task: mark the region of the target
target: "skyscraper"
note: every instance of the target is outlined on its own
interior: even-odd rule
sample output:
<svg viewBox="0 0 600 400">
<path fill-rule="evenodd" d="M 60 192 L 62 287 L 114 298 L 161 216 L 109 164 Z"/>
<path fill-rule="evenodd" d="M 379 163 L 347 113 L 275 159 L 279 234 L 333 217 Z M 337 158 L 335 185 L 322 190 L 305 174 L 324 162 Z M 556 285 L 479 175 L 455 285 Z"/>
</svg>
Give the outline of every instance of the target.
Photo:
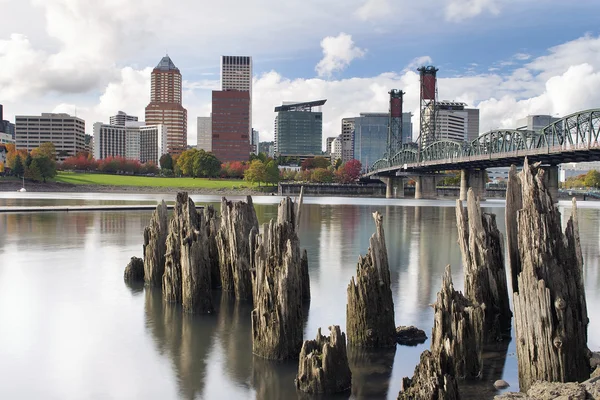
<svg viewBox="0 0 600 400">
<path fill-rule="evenodd" d="M 249 96 L 248 113 L 249 117 L 248 126 L 248 132 L 249 142 L 251 142 L 252 134 L 252 76 L 253 72 L 252 61 L 252 57 L 248 56 L 221 56 L 221 90 L 224 91 L 232 91 L 230 90 L 249 92 Z"/>
<path fill-rule="evenodd" d="M 212 152 L 221 162 L 248 161 L 250 153 L 250 143 L 248 127 L 249 115 L 249 92 L 241 91 L 229 90 L 231 91 L 212 91 Z"/>
<path fill-rule="evenodd" d="M 167 130 L 167 152 L 171 154 L 179 154 L 187 149 L 187 111 L 182 105 L 182 78 L 179 70 L 167 55 L 161 59 L 159 63 L 152 72 L 151 77 L 151 100 L 145 110 L 145 121 L 147 125 L 164 125 Z"/>
<path fill-rule="evenodd" d="M 197 150 L 203 150 L 207 152 L 212 152 L 212 117 L 197 117 Z"/>
<path fill-rule="evenodd" d="M 315 101 L 289 104 L 285 103 L 281 106 L 275 107 L 275 112 L 277 113 L 275 135 L 275 151 L 277 155 L 286 156 L 311 157 L 322 154 L 322 123 L 323 116 L 321 108 L 327 100 L 319 100 Z"/>
</svg>

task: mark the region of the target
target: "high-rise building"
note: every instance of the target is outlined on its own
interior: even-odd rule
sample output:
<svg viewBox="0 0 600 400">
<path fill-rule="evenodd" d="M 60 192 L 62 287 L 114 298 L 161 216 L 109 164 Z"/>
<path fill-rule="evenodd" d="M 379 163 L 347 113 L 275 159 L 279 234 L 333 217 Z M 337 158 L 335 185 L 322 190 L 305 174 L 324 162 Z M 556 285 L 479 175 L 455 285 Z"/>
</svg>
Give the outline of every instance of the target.
<svg viewBox="0 0 600 400">
<path fill-rule="evenodd" d="M 141 163 L 152 162 L 158 165 L 161 155 L 165 153 L 165 148 L 167 141 L 167 131 L 163 125 L 147 126 L 142 122 L 130 121 L 125 126 L 117 125 L 107 125 L 99 122 L 94 124 L 93 130 L 94 136 L 94 158 L 99 159 L 104 159 L 110 157 L 123 157 L 132 160 L 140 161 Z"/>
<path fill-rule="evenodd" d="M 145 110 L 145 121 L 148 126 L 159 125 L 164 125 L 167 130 L 167 152 L 171 154 L 179 154 L 187 149 L 187 111 L 182 105 L 182 77 L 180 71 L 174 64 L 168 55 L 161 59 L 159 63 L 154 69 L 151 74 L 151 100 Z"/>
<path fill-rule="evenodd" d="M 555 122 L 559 120 L 560 118 L 549 115 L 529 115 L 524 118 L 517 121 L 517 130 L 525 130 L 538 131 Z"/>
<path fill-rule="evenodd" d="M 54 144 L 57 154 L 58 161 L 62 161 L 67 158 L 73 156 L 82 151 L 86 151 L 85 134 L 85 120 L 62 113 L 58 114 L 52 113 L 42 113 L 41 116 L 16 116 L 16 148 L 30 151 L 38 147 L 43 143 L 50 142 Z"/>
<path fill-rule="evenodd" d="M 334 138 L 332 142 L 331 147 L 330 161 L 332 165 L 335 164 L 338 159 L 342 159 L 342 140 L 341 135 L 339 136 Z"/>
<path fill-rule="evenodd" d="M 136 116 L 129 115 L 122 111 L 118 111 L 117 115 L 111 116 L 110 117 L 110 125 L 125 126 L 126 122 L 130 122 L 138 121 L 138 117 Z"/>
<path fill-rule="evenodd" d="M 248 161 L 250 150 L 250 145 L 249 132 L 247 128 L 249 123 L 249 109 L 248 105 L 250 101 L 249 92 L 232 90 L 228 91 L 212 91 L 212 152 L 221 162 Z"/>
<path fill-rule="evenodd" d="M 13 140 L 9 143 L 13 143 L 15 139 L 15 125 L 8 121 L 9 120 L 4 120 L 3 111 L 3 106 L 4 105 L 0 104 L 0 133 L 3 133 L 7 135 L 10 135 L 10 139 Z M 6 137 L 5 138 L 5 140 L 9 140 Z"/>
<path fill-rule="evenodd" d="M 268 142 L 260 142 L 259 145 L 259 153 L 263 153 L 267 155 L 269 157 L 273 157 L 274 155 L 274 143 L 275 142 L 272 141 Z"/>
<path fill-rule="evenodd" d="M 275 112 L 277 113 L 275 135 L 276 155 L 285 156 L 296 156 L 300 157 L 309 156 L 313 156 L 322 154 L 322 116 L 321 106 L 325 104 L 326 100 L 319 100 L 310 102 L 287 104 L 275 108 Z"/>
<path fill-rule="evenodd" d="M 203 150 L 207 152 L 212 152 L 212 117 L 197 117 L 197 150 Z"/>
<path fill-rule="evenodd" d="M 232 90 L 249 92 L 248 115 L 249 115 L 248 128 L 249 142 L 252 138 L 252 84 L 253 72 L 252 57 L 248 56 L 221 56 L 221 91 L 227 91 Z"/>
<path fill-rule="evenodd" d="M 257 130 L 253 129 L 252 128 L 251 147 L 251 153 L 257 155 L 259 152 L 259 133 Z"/>
<path fill-rule="evenodd" d="M 11 144 L 16 142 L 14 140 L 11 134 L 0 132 L 0 144 Z"/>
<path fill-rule="evenodd" d="M 478 135 L 479 125 L 479 110 L 473 108 L 470 112 L 465 103 L 452 101 L 440 101 L 436 103 L 437 111 L 437 119 L 436 140 L 449 139 L 459 141 L 467 141 L 475 139 Z M 475 135 L 473 139 L 470 138 Z"/>
<path fill-rule="evenodd" d="M 388 135 L 390 119 L 390 113 L 361 113 L 359 117 L 353 118 L 353 129 L 352 133 L 353 139 L 353 152 L 352 157 L 360 161 L 365 171 L 376 161 L 386 156 Z M 409 143 L 408 138 L 412 138 L 412 113 L 406 112 L 402 114 L 402 143 Z"/>
<path fill-rule="evenodd" d="M 354 158 L 354 136 L 355 122 L 355 118 L 342 118 L 341 139 L 341 143 L 342 161 L 346 162 Z"/>
<path fill-rule="evenodd" d="M 332 144 L 336 137 L 329 137 L 327 138 L 326 139 L 326 155 L 331 155 L 332 151 Z"/>
</svg>

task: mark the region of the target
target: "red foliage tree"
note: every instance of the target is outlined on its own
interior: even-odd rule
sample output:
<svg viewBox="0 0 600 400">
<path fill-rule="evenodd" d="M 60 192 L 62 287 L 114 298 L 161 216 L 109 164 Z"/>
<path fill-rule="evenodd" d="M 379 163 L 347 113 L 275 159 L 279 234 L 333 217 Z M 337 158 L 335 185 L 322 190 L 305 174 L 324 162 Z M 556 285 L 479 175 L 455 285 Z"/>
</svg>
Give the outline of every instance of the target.
<svg viewBox="0 0 600 400">
<path fill-rule="evenodd" d="M 362 166 L 359 160 L 352 159 L 343 164 L 335 173 L 336 181 L 343 184 L 351 183 L 357 180 L 360 176 Z"/>
</svg>

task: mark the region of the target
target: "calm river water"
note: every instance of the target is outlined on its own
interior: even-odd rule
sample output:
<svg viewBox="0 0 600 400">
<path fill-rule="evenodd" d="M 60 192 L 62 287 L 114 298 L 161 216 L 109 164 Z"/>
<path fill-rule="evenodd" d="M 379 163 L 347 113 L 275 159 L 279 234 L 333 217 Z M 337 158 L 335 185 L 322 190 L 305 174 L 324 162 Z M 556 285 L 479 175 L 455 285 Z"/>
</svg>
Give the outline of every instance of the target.
<svg viewBox="0 0 600 400">
<path fill-rule="evenodd" d="M 142 234 L 151 212 L 0 213 L 0 399 L 297 399 L 293 381 L 298 363 L 278 363 L 252 357 L 250 306 L 229 301 L 228 297 L 215 292 L 216 314 L 209 316 L 183 316 L 179 308 L 162 302 L 160 293 L 139 287 L 128 287 L 123 281 L 123 270 L 131 256 L 142 256 Z M 318 328 L 338 323 L 345 332 L 346 290 L 360 254 L 365 254 L 374 225 L 371 213 L 378 209 L 384 216 L 397 325 L 416 325 L 430 334 L 433 323 L 432 309 L 445 265 L 452 264 L 455 287 L 462 289 L 463 281 L 453 202 L 368 199 L 308 198 L 302 214 L 300 245 L 308 249 L 312 299 L 305 327 L 305 338 L 314 338 Z M 411 376 L 422 351 L 429 347 L 429 341 L 417 347 L 398 346 L 392 351 L 349 350 L 353 381 L 351 399 L 397 398 L 403 376 Z M 590 323 L 589 348 L 600 351 L 600 213 L 600 203 L 580 203 L 580 227 Z M 174 200 L 174 195 L 153 195 L 0 193 L 0 206 L 17 205 L 154 203 L 160 199 Z M 518 391 L 514 341 L 506 348 L 487 352 L 483 379 L 462 389 L 467 399 L 493 398 L 493 381 L 504 378 Z M 254 198 L 260 223 L 276 216 L 277 197 Z M 504 207 L 502 202 L 486 202 L 487 211 L 497 213 L 500 229 L 504 232 Z M 216 202 L 218 197 L 192 196 L 197 203 Z M 569 203 L 561 205 L 564 220 L 570 212 Z"/>
</svg>

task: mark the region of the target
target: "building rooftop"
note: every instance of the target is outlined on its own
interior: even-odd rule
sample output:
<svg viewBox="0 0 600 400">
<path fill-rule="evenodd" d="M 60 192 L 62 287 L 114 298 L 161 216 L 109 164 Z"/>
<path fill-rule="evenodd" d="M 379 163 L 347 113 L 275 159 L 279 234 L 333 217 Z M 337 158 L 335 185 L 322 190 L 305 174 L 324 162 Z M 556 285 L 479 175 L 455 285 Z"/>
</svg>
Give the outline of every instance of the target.
<svg viewBox="0 0 600 400">
<path fill-rule="evenodd" d="M 306 102 L 289 104 L 285 104 L 285 103 L 281 106 L 275 107 L 275 112 L 286 111 L 305 111 L 309 112 L 312 111 L 312 108 L 324 105 L 327 100 L 321 100 Z"/>
<path fill-rule="evenodd" d="M 163 57 L 159 63 L 155 68 L 156 69 L 163 71 L 179 71 L 177 67 L 174 64 L 168 55 L 167 55 Z"/>
</svg>

